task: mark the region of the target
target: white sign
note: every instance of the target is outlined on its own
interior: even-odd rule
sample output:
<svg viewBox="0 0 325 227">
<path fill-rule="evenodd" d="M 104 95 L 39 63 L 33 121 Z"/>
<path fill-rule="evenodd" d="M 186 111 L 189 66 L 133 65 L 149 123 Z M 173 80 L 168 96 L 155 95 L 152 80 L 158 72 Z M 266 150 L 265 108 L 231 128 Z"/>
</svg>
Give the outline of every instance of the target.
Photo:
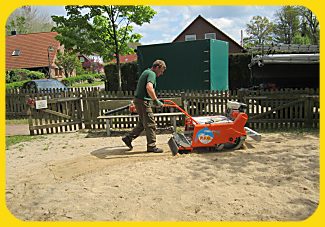
<svg viewBox="0 0 325 227">
<path fill-rule="evenodd" d="M 47 100 L 36 100 L 35 103 L 35 108 L 38 109 L 43 109 L 48 108 L 47 105 Z"/>
</svg>

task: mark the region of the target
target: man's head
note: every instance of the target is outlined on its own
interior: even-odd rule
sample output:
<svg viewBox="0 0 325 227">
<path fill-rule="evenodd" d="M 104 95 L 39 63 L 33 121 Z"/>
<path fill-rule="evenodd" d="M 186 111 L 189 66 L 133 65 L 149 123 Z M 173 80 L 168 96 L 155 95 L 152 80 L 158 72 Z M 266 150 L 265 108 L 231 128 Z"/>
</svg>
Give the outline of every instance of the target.
<svg viewBox="0 0 325 227">
<path fill-rule="evenodd" d="M 157 77 L 158 77 L 163 74 L 166 69 L 166 65 L 164 61 L 160 60 L 156 60 L 153 64 L 151 69 L 156 73 Z"/>
</svg>

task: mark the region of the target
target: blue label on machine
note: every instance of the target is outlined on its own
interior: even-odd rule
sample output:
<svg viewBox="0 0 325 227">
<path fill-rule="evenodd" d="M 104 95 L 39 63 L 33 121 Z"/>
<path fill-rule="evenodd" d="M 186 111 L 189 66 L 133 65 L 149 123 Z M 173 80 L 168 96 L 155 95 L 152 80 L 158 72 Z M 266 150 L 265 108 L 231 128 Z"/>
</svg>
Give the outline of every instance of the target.
<svg viewBox="0 0 325 227">
<path fill-rule="evenodd" d="M 196 136 L 196 140 L 198 140 L 203 144 L 207 144 L 211 142 L 213 140 L 214 136 L 213 132 L 207 128 L 203 128 L 205 129 L 202 129 L 198 131 Z"/>
</svg>

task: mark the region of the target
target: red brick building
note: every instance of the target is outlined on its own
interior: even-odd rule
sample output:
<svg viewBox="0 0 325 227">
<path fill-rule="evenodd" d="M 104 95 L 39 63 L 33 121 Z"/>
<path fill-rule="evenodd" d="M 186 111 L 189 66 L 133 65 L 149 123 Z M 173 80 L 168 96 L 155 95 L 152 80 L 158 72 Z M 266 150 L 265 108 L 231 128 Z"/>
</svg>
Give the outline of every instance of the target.
<svg viewBox="0 0 325 227">
<path fill-rule="evenodd" d="M 242 53 L 244 50 L 244 48 L 212 24 L 205 19 L 200 15 L 199 16 L 173 40 L 173 42 L 184 41 L 198 40 L 205 39 L 215 39 L 225 41 L 229 43 L 229 53 Z"/>
<path fill-rule="evenodd" d="M 57 36 L 57 32 L 40 32 L 42 33 L 18 34 L 13 33 L 12 35 L 6 37 L 6 70 L 19 69 L 27 69 L 33 71 L 40 71 L 48 75 L 52 78 L 62 78 L 64 74 L 63 70 L 58 68 L 55 64 L 56 56 L 59 50 L 63 50 L 63 48 L 60 44 L 54 37 Z"/>
</svg>

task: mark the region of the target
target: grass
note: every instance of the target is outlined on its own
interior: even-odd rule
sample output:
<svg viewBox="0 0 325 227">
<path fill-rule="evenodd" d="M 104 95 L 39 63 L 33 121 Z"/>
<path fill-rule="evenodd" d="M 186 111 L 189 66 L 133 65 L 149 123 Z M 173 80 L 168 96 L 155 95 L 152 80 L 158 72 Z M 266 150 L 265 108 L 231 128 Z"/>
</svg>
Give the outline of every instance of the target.
<svg viewBox="0 0 325 227">
<path fill-rule="evenodd" d="M 102 85 L 105 83 L 102 81 L 96 81 L 92 83 L 85 83 L 75 84 L 70 87 L 90 87 Z"/>
<path fill-rule="evenodd" d="M 15 136 L 6 136 L 6 149 L 9 149 L 10 146 L 21 143 L 21 142 L 25 142 L 35 140 L 37 136 L 21 135 L 17 135 Z M 39 137 L 37 137 L 37 138 L 41 138 Z"/>
<path fill-rule="evenodd" d="M 11 120 L 6 120 L 6 125 L 15 125 L 19 124 L 17 125 L 22 124 L 28 124 L 28 119 L 9 119 Z"/>
</svg>

